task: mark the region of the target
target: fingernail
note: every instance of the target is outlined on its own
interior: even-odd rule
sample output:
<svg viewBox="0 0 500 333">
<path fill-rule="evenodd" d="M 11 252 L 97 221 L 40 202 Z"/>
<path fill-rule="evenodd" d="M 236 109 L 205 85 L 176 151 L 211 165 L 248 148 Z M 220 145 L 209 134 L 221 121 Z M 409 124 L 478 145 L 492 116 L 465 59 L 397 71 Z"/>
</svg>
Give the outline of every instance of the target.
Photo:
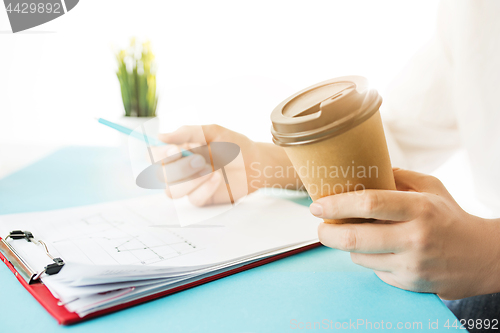
<svg viewBox="0 0 500 333">
<path fill-rule="evenodd" d="M 205 164 L 205 159 L 201 156 L 198 155 L 193 158 L 190 163 L 191 167 L 195 168 L 196 169 L 202 168 Z"/>
<path fill-rule="evenodd" d="M 321 205 L 317 203 L 314 203 L 310 205 L 310 212 L 314 215 L 318 217 L 321 217 L 323 213 L 323 209 Z"/>
</svg>

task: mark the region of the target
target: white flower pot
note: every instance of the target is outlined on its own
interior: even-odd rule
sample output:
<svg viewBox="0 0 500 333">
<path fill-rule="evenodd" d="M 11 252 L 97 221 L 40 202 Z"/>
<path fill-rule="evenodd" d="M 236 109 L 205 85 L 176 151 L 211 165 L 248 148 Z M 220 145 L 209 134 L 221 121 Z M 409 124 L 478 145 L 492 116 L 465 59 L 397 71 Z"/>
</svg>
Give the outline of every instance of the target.
<svg viewBox="0 0 500 333">
<path fill-rule="evenodd" d="M 159 131 L 159 122 L 157 117 L 133 117 L 121 116 L 116 122 L 121 125 L 138 132 L 138 133 L 143 134 L 142 126 L 146 132 L 145 134 L 150 137 L 157 138 Z M 129 158 L 133 163 L 144 162 L 148 162 L 148 152 L 146 143 L 129 136 L 120 133 L 120 143 L 124 157 Z"/>
</svg>

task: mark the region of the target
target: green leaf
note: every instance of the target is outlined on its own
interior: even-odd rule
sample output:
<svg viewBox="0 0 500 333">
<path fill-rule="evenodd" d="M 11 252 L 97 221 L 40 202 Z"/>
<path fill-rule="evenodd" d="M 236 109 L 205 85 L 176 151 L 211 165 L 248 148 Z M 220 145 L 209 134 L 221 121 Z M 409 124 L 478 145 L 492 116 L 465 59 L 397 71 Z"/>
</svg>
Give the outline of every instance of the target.
<svg viewBox="0 0 500 333">
<path fill-rule="evenodd" d="M 154 61 L 154 55 L 151 49 L 151 44 L 147 42 L 140 44 L 136 42 L 135 38 L 131 38 L 130 45 L 127 49 L 122 50 L 115 54 L 118 66 L 116 74 L 119 81 L 123 104 L 126 116 L 149 117 L 156 116 L 156 110 L 158 99 L 156 92 L 156 65 Z M 132 60 L 132 66 L 131 71 L 127 71 L 126 63 Z M 138 53 L 138 49 L 143 49 Z"/>
</svg>

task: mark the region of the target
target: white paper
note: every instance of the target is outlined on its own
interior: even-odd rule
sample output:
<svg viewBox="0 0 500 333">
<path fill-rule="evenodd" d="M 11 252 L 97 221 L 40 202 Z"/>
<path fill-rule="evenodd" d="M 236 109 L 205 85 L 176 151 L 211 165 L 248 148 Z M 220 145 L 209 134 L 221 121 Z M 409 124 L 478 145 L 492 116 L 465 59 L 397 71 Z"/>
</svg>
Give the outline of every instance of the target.
<svg viewBox="0 0 500 333">
<path fill-rule="evenodd" d="M 178 222 L 175 205 L 162 194 L 128 200 L 48 212 L 8 215 L 0 216 L 0 234 L 4 235 L 15 229 L 27 230 L 46 243 L 52 255 L 63 259 L 67 265 L 55 276 L 42 275 L 42 279 L 57 298 L 64 302 L 69 302 L 65 307 L 82 315 L 104 307 L 163 288 L 191 279 L 242 264 L 275 253 L 283 252 L 302 244 L 317 241 L 316 229 L 319 221 L 310 214 L 307 208 L 285 200 L 259 193 L 255 193 L 245 198 L 242 202 L 221 214 L 187 227 L 181 227 Z M 31 266 L 39 270 L 51 262 L 41 247 L 23 240 L 9 240 L 10 244 L 26 259 Z M 203 208 L 191 206 L 192 214 L 203 214 Z"/>
</svg>

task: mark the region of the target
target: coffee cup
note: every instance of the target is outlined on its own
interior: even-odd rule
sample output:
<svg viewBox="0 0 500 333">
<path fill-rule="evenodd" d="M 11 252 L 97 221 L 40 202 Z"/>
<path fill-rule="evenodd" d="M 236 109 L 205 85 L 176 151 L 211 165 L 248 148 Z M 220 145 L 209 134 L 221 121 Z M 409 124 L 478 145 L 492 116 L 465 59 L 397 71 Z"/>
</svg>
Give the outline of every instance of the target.
<svg viewBox="0 0 500 333">
<path fill-rule="evenodd" d="M 379 109 L 382 99 L 376 90 L 369 88 L 367 80 L 359 76 L 346 76 L 325 81 L 307 88 L 291 96 L 278 105 L 271 114 L 273 143 L 284 148 L 298 175 L 313 201 L 326 196 L 355 191 L 354 196 L 368 189 L 378 189 L 395 190 L 396 188 Z M 369 220 L 358 218 L 338 220 L 324 220 L 328 223 L 361 223 Z"/>
</svg>

